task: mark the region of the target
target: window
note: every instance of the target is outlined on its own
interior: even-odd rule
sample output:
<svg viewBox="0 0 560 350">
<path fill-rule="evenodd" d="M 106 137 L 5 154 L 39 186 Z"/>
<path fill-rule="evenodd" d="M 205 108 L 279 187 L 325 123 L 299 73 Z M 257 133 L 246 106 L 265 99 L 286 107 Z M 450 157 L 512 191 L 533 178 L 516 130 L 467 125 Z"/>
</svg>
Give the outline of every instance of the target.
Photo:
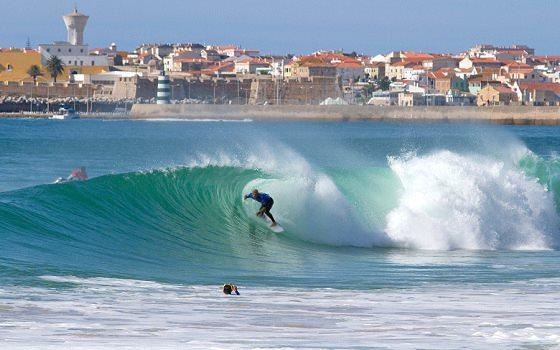
<svg viewBox="0 0 560 350">
<path fill-rule="evenodd" d="M 84 51 L 84 49 L 80 49 L 80 52 L 83 53 Z"/>
<path fill-rule="evenodd" d="M 7 67 L 7 71 L 9 72 L 13 71 L 13 66 L 10 64 L 8 64 Z"/>
<path fill-rule="evenodd" d="M 46 50 L 49 54 L 50 52 L 50 48 L 47 48 Z"/>
<path fill-rule="evenodd" d="M 68 60 L 68 64 L 71 64 L 73 62 L 69 61 Z"/>
<path fill-rule="evenodd" d="M 91 61 L 91 66 L 95 66 L 95 61 Z"/>
<path fill-rule="evenodd" d="M 61 52 L 61 49 L 59 48 L 56 50 L 59 52 Z"/>
<path fill-rule="evenodd" d="M 68 52 L 71 53 L 72 51 L 71 47 L 70 49 L 69 47 Z"/>
<path fill-rule="evenodd" d="M 83 66 L 83 61 L 80 61 L 80 66 Z"/>
<path fill-rule="evenodd" d="M 77 66 L 77 60 L 75 60 L 74 63 L 75 66 Z"/>
</svg>

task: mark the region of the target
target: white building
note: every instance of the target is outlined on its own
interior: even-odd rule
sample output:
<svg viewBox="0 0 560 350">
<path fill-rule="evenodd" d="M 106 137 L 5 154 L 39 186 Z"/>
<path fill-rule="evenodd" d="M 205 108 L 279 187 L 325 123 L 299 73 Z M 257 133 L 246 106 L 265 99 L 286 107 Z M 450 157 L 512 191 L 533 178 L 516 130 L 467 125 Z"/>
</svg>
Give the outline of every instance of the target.
<svg viewBox="0 0 560 350">
<path fill-rule="evenodd" d="M 89 17 L 78 12 L 75 7 L 74 12 L 63 17 L 68 33 L 68 41 L 56 41 L 52 44 L 40 44 L 38 50 L 42 57 L 43 65 L 52 56 L 58 56 L 66 66 L 110 66 L 110 61 L 108 55 L 90 55 L 88 45 L 83 43 L 84 31 Z"/>
</svg>

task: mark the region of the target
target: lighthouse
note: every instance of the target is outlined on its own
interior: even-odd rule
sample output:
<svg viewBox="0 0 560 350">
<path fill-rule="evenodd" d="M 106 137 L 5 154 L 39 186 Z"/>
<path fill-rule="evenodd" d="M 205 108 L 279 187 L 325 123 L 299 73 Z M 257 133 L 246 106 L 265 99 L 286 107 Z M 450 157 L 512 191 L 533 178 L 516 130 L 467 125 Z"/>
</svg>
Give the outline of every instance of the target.
<svg viewBox="0 0 560 350">
<path fill-rule="evenodd" d="M 68 42 L 73 45 L 84 45 L 84 32 L 89 16 L 87 16 L 78 12 L 77 6 L 75 6 L 73 13 L 63 16 L 63 19 L 67 29 L 68 33 Z"/>
<path fill-rule="evenodd" d="M 157 103 L 158 105 L 163 104 L 169 104 L 170 102 L 171 94 L 170 81 L 168 76 L 166 75 L 164 70 L 162 70 L 160 75 L 158 76 L 157 95 Z"/>
</svg>

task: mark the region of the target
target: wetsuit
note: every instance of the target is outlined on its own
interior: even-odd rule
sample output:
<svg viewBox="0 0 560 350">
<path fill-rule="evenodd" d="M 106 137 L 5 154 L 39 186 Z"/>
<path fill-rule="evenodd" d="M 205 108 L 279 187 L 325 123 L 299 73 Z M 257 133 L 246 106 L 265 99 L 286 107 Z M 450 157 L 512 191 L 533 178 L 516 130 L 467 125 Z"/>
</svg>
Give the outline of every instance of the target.
<svg viewBox="0 0 560 350">
<path fill-rule="evenodd" d="M 274 201 L 268 194 L 264 193 L 258 193 L 255 199 L 252 193 L 250 193 L 245 196 L 246 200 L 247 198 L 251 198 L 261 203 L 261 207 L 260 210 L 264 210 L 264 214 L 265 214 L 270 218 L 273 223 L 277 223 L 276 222 L 270 211 L 274 203 Z"/>
</svg>

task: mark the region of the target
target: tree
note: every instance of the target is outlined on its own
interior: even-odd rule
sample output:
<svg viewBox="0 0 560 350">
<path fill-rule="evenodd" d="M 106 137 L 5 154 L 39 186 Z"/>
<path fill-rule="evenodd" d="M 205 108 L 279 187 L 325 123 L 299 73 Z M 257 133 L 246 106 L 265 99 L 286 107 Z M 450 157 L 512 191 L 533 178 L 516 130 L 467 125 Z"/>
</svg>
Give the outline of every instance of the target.
<svg viewBox="0 0 560 350">
<path fill-rule="evenodd" d="M 378 84 L 381 89 L 381 90 L 385 91 L 389 90 L 391 82 L 388 78 L 388 77 L 384 76 L 380 81 L 379 79 Z"/>
<path fill-rule="evenodd" d="M 27 73 L 29 76 L 33 78 L 34 83 L 38 82 L 37 81 L 37 77 L 43 75 L 38 65 L 33 65 L 28 69 Z"/>
<path fill-rule="evenodd" d="M 56 56 L 52 56 L 47 60 L 46 65 L 46 67 L 51 76 L 55 82 L 57 81 L 57 77 L 63 73 L 64 71 L 64 65 L 61 59 Z"/>
</svg>

